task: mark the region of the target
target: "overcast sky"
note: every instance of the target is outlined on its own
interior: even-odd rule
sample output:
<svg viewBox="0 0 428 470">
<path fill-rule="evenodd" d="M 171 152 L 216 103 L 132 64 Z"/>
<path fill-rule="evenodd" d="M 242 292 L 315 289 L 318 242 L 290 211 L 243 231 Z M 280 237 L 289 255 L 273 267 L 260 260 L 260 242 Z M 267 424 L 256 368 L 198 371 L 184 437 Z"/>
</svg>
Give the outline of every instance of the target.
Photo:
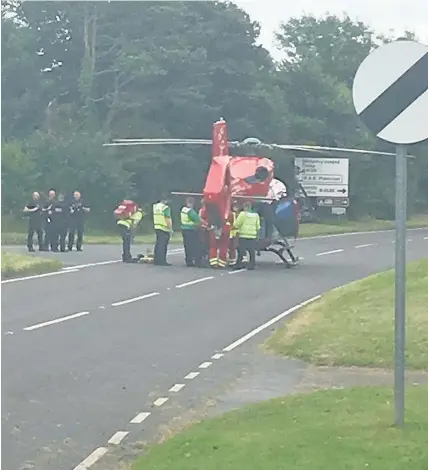
<svg viewBox="0 0 428 470">
<path fill-rule="evenodd" d="M 260 41 L 272 54 L 276 59 L 281 56 L 275 49 L 273 32 L 277 29 L 280 22 L 286 21 L 291 17 L 305 14 L 313 14 L 320 16 L 327 12 L 339 15 L 346 11 L 351 17 L 367 23 L 377 32 L 389 34 L 393 29 L 396 35 L 400 35 L 404 30 L 415 31 L 421 41 L 428 44 L 428 0 L 298 0 L 294 1 L 286 0 L 234 0 L 234 3 L 246 11 L 252 18 L 261 24 L 262 28 Z"/>
</svg>

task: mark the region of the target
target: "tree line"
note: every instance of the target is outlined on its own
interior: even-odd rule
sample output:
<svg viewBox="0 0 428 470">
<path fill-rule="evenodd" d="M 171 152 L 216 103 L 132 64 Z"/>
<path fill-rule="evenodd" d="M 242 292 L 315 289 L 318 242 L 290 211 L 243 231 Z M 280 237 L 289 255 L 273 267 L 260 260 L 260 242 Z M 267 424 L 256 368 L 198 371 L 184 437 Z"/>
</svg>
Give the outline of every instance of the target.
<svg viewBox="0 0 428 470">
<path fill-rule="evenodd" d="M 265 142 L 347 146 L 389 151 L 394 149 L 373 137 L 358 119 L 352 106 L 351 91 L 353 77 L 361 61 L 376 46 L 393 38 L 379 36 L 362 22 L 330 15 L 319 18 L 304 16 L 282 23 L 277 33 L 278 43 L 287 56 L 278 64 L 257 41 L 261 26 L 231 2 L 28 2 L 4 1 L 2 8 L 2 216 L 17 217 L 32 190 L 46 191 L 52 187 L 66 193 L 79 189 L 92 208 L 93 217 L 100 226 L 111 220 L 113 210 L 122 198 L 133 198 L 149 204 L 164 190 L 201 191 L 210 159 L 209 149 L 146 147 L 106 148 L 101 145 L 111 138 L 164 137 L 210 138 L 212 123 L 222 117 L 227 119 L 230 137 L 233 141 L 255 136 Z M 365 159 L 353 158 L 350 165 L 350 217 L 370 215 L 390 219 L 394 211 L 394 161 L 388 158 Z M 409 164 L 409 212 L 428 209 L 428 146 L 425 142 L 408 150 L 422 157 Z M 291 161 L 274 152 L 268 155 L 276 161 L 278 177 L 287 181 L 291 173 Z"/>
</svg>

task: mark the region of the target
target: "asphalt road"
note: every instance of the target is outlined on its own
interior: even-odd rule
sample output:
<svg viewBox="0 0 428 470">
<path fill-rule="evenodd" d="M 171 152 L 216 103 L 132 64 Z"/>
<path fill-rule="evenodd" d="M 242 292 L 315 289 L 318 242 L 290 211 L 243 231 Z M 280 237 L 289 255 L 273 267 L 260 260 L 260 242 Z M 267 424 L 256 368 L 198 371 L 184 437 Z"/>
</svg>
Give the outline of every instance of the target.
<svg viewBox="0 0 428 470">
<path fill-rule="evenodd" d="M 124 265 L 118 261 L 119 247 L 110 245 L 86 246 L 83 253 L 43 254 L 61 258 L 69 268 L 50 276 L 2 282 L 3 388 L 2 441 L 2 463 L 6 469 L 85 470 L 110 447 L 117 445 L 133 425 L 130 421 L 140 413 L 139 422 L 159 408 L 171 393 L 178 393 L 190 371 L 202 371 L 211 365 L 210 358 L 244 335 L 287 309 L 329 289 L 394 265 L 393 232 L 325 237 L 298 241 L 297 253 L 303 257 L 300 267 L 285 269 L 273 255 L 262 255 L 257 270 L 229 272 L 205 269 L 185 268 L 180 247 L 172 246 L 169 258 L 175 266 Z M 428 229 L 408 231 L 408 260 L 428 257 Z M 19 246 L 9 250 L 24 251 Z M 77 466 L 89 456 L 84 465 Z"/>
</svg>

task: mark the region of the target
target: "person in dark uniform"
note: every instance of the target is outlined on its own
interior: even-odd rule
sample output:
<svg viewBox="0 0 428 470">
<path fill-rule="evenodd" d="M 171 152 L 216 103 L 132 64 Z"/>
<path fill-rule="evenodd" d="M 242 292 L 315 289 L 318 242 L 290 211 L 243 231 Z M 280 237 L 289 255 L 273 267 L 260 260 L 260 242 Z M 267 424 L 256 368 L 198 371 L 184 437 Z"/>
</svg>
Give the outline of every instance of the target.
<svg viewBox="0 0 428 470">
<path fill-rule="evenodd" d="M 32 200 L 25 206 L 23 211 L 25 215 L 29 216 L 28 223 L 27 246 L 29 252 L 34 252 L 33 241 L 35 232 L 37 235 L 39 251 L 43 251 L 43 221 L 42 204 L 40 198 L 40 194 L 37 192 L 32 192 Z"/>
<path fill-rule="evenodd" d="M 57 201 L 53 203 L 52 208 L 52 234 L 53 232 L 52 240 L 52 251 L 57 252 L 58 250 L 58 244 L 61 252 L 66 252 L 66 241 L 69 223 L 70 210 L 68 205 L 65 201 L 63 194 L 59 194 Z"/>
<path fill-rule="evenodd" d="M 84 219 L 85 213 L 90 212 L 90 208 L 84 203 L 81 197 L 81 193 L 78 191 L 74 191 L 73 196 L 70 207 L 69 229 L 68 240 L 68 250 L 72 251 L 74 243 L 75 235 L 77 231 L 77 236 L 76 247 L 77 251 L 82 251 L 83 238 L 84 228 Z"/>
<path fill-rule="evenodd" d="M 53 211 L 52 213 L 53 206 L 56 201 L 56 190 L 50 189 L 48 195 L 48 199 L 43 205 L 42 211 L 44 216 L 44 225 L 44 234 L 43 251 L 49 251 L 50 248 L 53 252 L 54 233 L 53 226 Z"/>
<path fill-rule="evenodd" d="M 181 229 L 183 240 L 185 256 L 185 262 L 187 267 L 195 266 L 200 268 L 202 261 L 202 249 L 200 241 L 200 237 L 199 228 L 202 222 L 198 212 L 196 212 L 194 208 L 195 202 L 193 197 L 188 197 L 186 200 L 186 204 L 181 210 L 180 217 L 181 215 Z"/>
</svg>

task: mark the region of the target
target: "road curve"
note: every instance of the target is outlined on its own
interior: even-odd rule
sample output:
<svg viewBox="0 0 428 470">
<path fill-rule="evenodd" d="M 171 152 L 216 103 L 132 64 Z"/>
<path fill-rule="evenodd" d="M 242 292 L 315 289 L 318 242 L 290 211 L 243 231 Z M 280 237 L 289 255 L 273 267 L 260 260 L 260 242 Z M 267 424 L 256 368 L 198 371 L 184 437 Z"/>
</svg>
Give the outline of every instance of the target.
<svg viewBox="0 0 428 470">
<path fill-rule="evenodd" d="M 173 247 L 169 258 L 175 266 L 166 268 L 143 265 L 124 265 L 117 261 L 118 246 L 87 246 L 84 252 L 60 254 L 69 268 L 60 274 L 2 283 L 3 387 L 2 435 L 3 439 L 2 462 L 8 469 L 79 470 L 86 468 L 110 446 L 116 445 L 125 437 L 132 420 L 140 423 L 163 404 L 169 393 L 178 393 L 187 373 L 209 367 L 209 358 L 250 331 L 291 307 L 337 286 L 393 266 L 394 260 L 393 231 L 362 234 L 324 237 L 299 240 L 297 251 L 303 258 L 301 266 L 287 270 L 270 255 L 263 256 L 256 271 L 219 272 L 206 269 L 185 268 L 180 248 Z M 408 260 L 428 257 L 428 229 L 408 231 Z M 77 466 L 89 456 L 84 466 Z"/>
</svg>

